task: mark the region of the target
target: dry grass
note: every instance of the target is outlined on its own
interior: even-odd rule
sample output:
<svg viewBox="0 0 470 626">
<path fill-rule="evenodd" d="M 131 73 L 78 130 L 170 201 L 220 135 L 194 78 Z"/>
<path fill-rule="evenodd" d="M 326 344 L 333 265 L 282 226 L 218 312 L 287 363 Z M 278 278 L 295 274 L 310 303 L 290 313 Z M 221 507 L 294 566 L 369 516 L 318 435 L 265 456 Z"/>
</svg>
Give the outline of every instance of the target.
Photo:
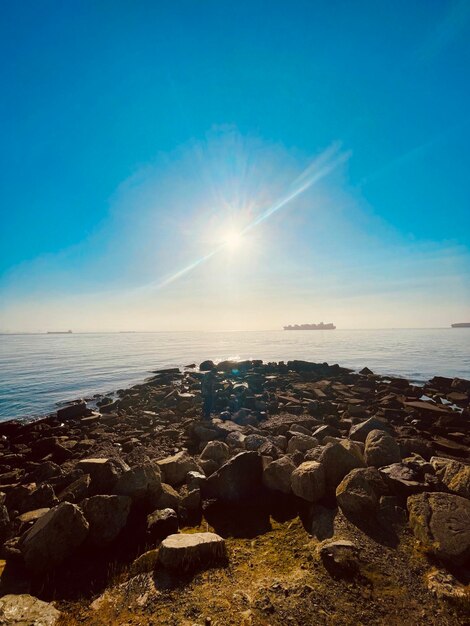
<svg viewBox="0 0 470 626">
<path fill-rule="evenodd" d="M 118 586 L 104 595 L 94 610 L 85 601 L 61 606 L 65 613 L 59 626 L 75 626 L 79 624 L 133 626 L 164 624 L 170 626 L 189 626 L 209 624 L 213 626 L 246 626 L 338 624 L 342 626 L 362 624 L 461 626 L 464 617 L 457 607 L 436 600 L 424 586 L 424 574 L 430 568 L 424 556 L 414 549 L 415 541 L 407 534 L 396 548 L 386 547 L 369 538 L 338 514 L 335 523 L 335 538 L 349 538 L 360 545 L 362 557 L 359 575 L 351 579 L 334 579 L 326 570 L 317 556 L 318 542 L 307 534 L 299 519 L 280 523 L 271 519 L 271 530 L 253 538 L 227 538 L 229 565 L 223 568 L 211 569 L 176 580 L 163 573 L 142 574 L 124 582 L 127 574 L 120 572 Z M 191 530 L 204 531 L 208 528 L 205 522 L 202 527 Z"/>
</svg>

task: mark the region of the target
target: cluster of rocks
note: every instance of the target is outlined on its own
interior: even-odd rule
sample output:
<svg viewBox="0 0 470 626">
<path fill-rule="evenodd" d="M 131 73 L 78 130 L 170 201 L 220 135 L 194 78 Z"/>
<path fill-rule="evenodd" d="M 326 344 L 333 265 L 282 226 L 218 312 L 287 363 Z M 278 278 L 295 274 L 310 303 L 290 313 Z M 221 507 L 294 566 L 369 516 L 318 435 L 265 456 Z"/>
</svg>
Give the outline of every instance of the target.
<svg viewBox="0 0 470 626">
<path fill-rule="evenodd" d="M 452 567 L 466 566 L 470 558 L 470 436 L 468 426 L 470 411 L 470 381 L 436 377 L 422 387 L 401 378 L 379 377 L 366 368 L 358 374 L 339 366 L 298 361 L 265 364 L 261 361 L 223 362 L 216 365 L 209 360 L 195 368 L 161 370 L 144 383 L 99 400 L 92 410 L 83 400 L 59 409 L 56 414 L 32 423 L 10 422 L 0 424 L 0 534 L 3 559 L 33 578 L 55 568 L 66 568 L 77 551 L 90 548 L 92 554 L 115 544 L 131 524 L 148 550 L 139 560 L 177 571 L 227 559 L 223 538 L 213 533 L 178 533 L 178 529 L 204 514 L 204 509 L 212 500 L 235 507 L 262 497 L 293 502 L 301 508 L 320 503 L 336 504 L 348 518 L 360 524 L 387 524 L 386 511 L 401 512 L 417 539 L 433 557 Z M 215 375 L 211 419 L 201 419 L 201 382 L 207 371 Z M 333 558 L 350 550 L 347 546 L 325 548 L 322 558 Z"/>
</svg>

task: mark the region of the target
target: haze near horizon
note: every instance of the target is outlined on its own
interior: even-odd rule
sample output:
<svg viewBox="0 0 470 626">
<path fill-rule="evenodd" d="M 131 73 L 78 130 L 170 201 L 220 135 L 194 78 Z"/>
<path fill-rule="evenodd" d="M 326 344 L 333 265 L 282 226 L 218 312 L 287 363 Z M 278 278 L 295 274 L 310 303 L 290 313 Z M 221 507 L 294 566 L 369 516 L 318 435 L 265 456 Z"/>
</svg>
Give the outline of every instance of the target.
<svg viewBox="0 0 470 626">
<path fill-rule="evenodd" d="M 470 320 L 469 119 L 470 4 L 466 1 L 434 3 L 308 3 L 254 2 L 197 4 L 183 1 L 172 4 L 124 2 L 70 5 L 52 1 L 5 6 L 0 43 L 3 61 L 0 76 L 6 96 L 0 105 L 3 148 L 0 172 L 3 204 L 0 265 L 0 332 L 18 331 L 265 330 L 298 323 L 333 322 L 339 328 L 442 327 Z"/>
</svg>

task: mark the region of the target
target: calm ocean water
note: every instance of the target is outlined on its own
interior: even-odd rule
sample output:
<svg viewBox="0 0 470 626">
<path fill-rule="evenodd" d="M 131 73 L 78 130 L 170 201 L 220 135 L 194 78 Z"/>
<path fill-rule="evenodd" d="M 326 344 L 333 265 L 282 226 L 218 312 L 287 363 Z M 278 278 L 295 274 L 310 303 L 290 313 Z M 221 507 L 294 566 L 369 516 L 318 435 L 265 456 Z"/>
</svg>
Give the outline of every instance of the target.
<svg viewBox="0 0 470 626">
<path fill-rule="evenodd" d="M 231 358 L 260 358 L 266 361 L 298 359 L 334 363 L 357 369 L 367 366 L 377 373 L 402 376 L 417 381 L 425 381 L 435 375 L 470 378 L 470 329 L 402 329 L 398 330 L 371 330 L 220 332 L 99 333 L 60 335 L 0 335 L 0 420 L 23 416 L 41 415 L 55 409 L 58 402 L 89 396 L 95 393 L 112 391 L 142 380 L 151 370 L 172 366 L 182 366 L 209 358 L 215 361 Z"/>
</svg>

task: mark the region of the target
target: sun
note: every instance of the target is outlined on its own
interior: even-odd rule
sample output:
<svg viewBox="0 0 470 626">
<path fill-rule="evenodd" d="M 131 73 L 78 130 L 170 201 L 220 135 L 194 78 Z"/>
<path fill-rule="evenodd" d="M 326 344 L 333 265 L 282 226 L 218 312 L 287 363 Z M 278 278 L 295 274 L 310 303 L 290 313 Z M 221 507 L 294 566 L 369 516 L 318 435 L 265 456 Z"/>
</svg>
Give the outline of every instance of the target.
<svg viewBox="0 0 470 626">
<path fill-rule="evenodd" d="M 225 234 L 223 242 L 224 246 L 232 250 L 236 249 L 241 245 L 242 241 L 242 237 L 241 233 L 234 230 L 230 230 Z"/>
</svg>

